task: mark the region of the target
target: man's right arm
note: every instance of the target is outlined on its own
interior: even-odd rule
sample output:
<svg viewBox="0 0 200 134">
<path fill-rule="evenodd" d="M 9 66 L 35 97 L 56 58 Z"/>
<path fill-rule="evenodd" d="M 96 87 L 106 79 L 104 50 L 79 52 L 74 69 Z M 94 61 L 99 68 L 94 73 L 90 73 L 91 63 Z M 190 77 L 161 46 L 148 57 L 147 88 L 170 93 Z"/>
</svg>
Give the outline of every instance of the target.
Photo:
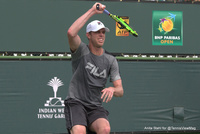
<svg viewBox="0 0 200 134">
<path fill-rule="evenodd" d="M 69 41 L 70 48 L 72 52 L 76 51 L 76 50 L 79 46 L 81 42 L 81 38 L 79 37 L 78 33 L 85 24 L 94 14 L 98 14 L 103 13 L 103 11 L 105 8 L 105 6 L 101 4 L 100 3 L 95 3 L 92 8 L 91 8 L 85 13 L 80 17 L 72 24 L 68 30 L 67 34 L 68 38 L 68 43 Z M 96 8 L 96 6 L 97 4 L 101 5 L 98 7 L 100 7 L 98 11 Z"/>
</svg>

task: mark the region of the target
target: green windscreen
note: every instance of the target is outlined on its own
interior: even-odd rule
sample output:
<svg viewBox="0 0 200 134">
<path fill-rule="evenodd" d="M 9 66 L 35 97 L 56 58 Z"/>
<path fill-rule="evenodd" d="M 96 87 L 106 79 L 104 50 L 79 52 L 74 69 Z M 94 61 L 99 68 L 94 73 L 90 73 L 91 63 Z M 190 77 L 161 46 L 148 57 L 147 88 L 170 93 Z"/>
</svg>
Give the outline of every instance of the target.
<svg viewBox="0 0 200 134">
<path fill-rule="evenodd" d="M 200 130 L 199 121 L 200 123 L 200 109 L 199 105 L 200 97 L 199 83 L 200 73 L 199 69 L 200 67 L 200 62 L 140 62 L 120 61 L 119 64 L 124 90 L 124 96 L 121 98 L 114 98 L 108 103 L 103 103 L 104 107 L 109 111 L 109 118 L 112 132 L 146 132 L 146 133 L 158 131 L 171 132 L 175 132 L 185 131 L 194 132 Z M 21 133 L 30 134 L 42 134 L 46 133 L 55 134 L 67 133 L 65 126 L 64 105 L 64 101 L 68 93 L 68 88 L 72 75 L 71 61 L 33 61 L 28 60 L 26 61 L 0 61 L 0 73 L 1 77 L 0 82 L 0 102 L 1 106 L 0 111 L 0 133 L 5 134 Z M 112 85 L 108 80 L 107 87 Z"/>
</svg>

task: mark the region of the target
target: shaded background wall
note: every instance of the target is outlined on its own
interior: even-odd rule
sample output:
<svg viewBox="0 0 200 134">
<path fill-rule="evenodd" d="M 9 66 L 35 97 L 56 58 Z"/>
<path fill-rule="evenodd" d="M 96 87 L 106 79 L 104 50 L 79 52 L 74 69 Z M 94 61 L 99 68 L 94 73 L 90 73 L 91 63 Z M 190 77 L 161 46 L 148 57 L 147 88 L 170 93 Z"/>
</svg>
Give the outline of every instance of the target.
<svg viewBox="0 0 200 134">
<path fill-rule="evenodd" d="M 106 5 L 108 10 L 112 13 L 121 16 L 128 16 L 130 25 L 138 32 L 139 36 L 138 39 L 132 36 L 124 37 L 115 36 L 115 21 L 104 14 L 97 15 L 91 18 L 90 21 L 98 19 L 105 23 L 106 26 L 110 28 L 111 32 L 107 34 L 107 38 L 105 48 L 112 53 L 155 53 L 162 54 L 160 53 L 185 54 L 199 54 L 200 47 L 199 44 L 199 29 L 198 25 L 200 20 L 199 15 L 199 4 L 194 4 L 152 3 L 122 2 L 110 2 L 103 1 L 102 3 Z M 91 7 L 96 2 L 92 1 L 83 1 L 61 0 L 0 0 L 0 14 L 1 18 L 0 31 L 1 43 L 0 51 L 8 51 L 31 52 L 69 52 L 68 42 L 66 36 L 66 32 L 69 27 L 74 21 Z M 181 11 L 183 14 L 183 46 L 152 46 L 152 11 Z M 87 43 L 87 40 L 85 34 L 85 26 L 80 32 L 80 36 L 82 37 L 83 41 Z"/>
</svg>

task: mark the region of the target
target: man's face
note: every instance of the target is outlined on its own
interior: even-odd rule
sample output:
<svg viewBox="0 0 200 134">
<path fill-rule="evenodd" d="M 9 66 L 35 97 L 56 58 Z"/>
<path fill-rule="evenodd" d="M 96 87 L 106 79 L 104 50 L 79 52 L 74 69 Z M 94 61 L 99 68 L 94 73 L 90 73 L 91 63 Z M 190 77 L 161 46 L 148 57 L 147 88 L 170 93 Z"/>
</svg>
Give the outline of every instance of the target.
<svg viewBox="0 0 200 134">
<path fill-rule="evenodd" d="M 105 29 L 103 28 L 101 29 L 96 32 L 90 32 L 88 37 L 89 41 L 91 41 L 92 44 L 96 47 L 102 47 L 104 43 L 105 39 Z"/>
</svg>

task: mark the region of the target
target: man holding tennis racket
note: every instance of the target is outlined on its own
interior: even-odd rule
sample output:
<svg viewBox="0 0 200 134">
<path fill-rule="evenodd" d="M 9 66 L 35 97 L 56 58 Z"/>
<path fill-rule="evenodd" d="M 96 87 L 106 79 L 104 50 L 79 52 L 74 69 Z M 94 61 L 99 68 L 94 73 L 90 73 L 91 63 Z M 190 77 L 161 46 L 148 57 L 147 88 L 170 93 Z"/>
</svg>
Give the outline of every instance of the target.
<svg viewBox="0 0 200 134">
<path fill-rule="evenodd" d="M 105 37 L 105 33 L 110 31 L 101 21 L 97 20 L 91 22 L 87 25 L 86 30 L 86 35 L 89 41 L 88 45 L 82 42 L 80 37 L 79 37 L 78 33 L 92 16 L 96 14 L 102 14 L 105 6 L 99 3 L 95 3 L 91 8 L 74 22 L 70 27 L 67 34 L 70 47 L 72 54 L 72 64 L 73 76 L 70 82 L 68 95 L 65 101 L 65 115 L 68 132 L 74 134 L 84 134 L 88 131 L 94 132 L 98 134 L 106 134 L 110 133 L 110 125 L 108 119 L 108 111 L 102 107 L 102 102 L 110 102 L 113 96 L 118 97 L 123 96 L 123 90 L 122 81 L 119 73 L 119 69 L 117 61 L 115 57 L 107 53 L 102 47 L 104 45 Z M 113 84 L 113 87 L 104 88 L 106 84 L 108 76 Z M 99 4 L 99 8 L 97 11 L 96 6 L 98 4 Z"/>
</svg>

